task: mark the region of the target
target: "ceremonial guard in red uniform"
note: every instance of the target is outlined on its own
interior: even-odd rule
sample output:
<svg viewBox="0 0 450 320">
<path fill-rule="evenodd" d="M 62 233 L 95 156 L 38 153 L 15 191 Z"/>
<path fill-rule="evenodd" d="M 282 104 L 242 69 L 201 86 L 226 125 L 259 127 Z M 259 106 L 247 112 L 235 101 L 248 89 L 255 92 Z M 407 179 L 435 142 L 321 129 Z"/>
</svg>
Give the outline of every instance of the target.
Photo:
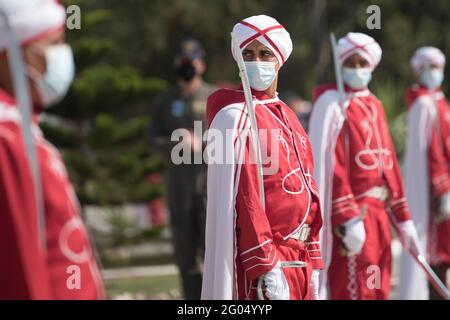
<svg viewBox="0 0 450 320">
<path fill-rule="evenodd" d="M 408 109 L 408 137 L 406 149 L 406 184 L 407 196 L 413 218 L 418 230 L 420 247 L 432 267 L 441 280 L 446 284 L 446 272 L 450 265 L 450 181 L 449 177 L 450 161 L 450 106 L 440 87 L 444 78 L 445 57 L 439 49 L 432 47 L 422 47 L 416 51 L 411 60 L 411 65 L 417 80 L 406 93 L 406 101 Z M 418 299 L 439 298 L 432 286 L 428 286 L 426 277 L 417 265 L 413 263 L 409 255 L 404 254 L 401 261 L 400 284 L 400 299 Z"/>
<path fill-rule="evenodd" d="M 405 235 L 405 242 L 415 237 L 415 229 L 411 220 L 402 184 L 401 174 L 396 155 L 389 132 L 388 123 L 381 103 L 367 88 L 373 71 L 381 59 L 381 48 L 375 40 L 365 34 L 357 33 L 349 33 L 337 43 L 338 58 L 345 86 L 344 101 L 340 101 L 336 86 L 326 85 L 315 89 L 314 96 L 315 102 L 309 132 L 314 151 L 316 172 L 315 177 L 319 187 L 324 216 L 324 226 L 322 240 L 322 247 L 326 268 L 322 273 L 320 294 L 322 298 L 337 299 L 388 299 L 390 289 L 391 257 L 391 243 L 390 218 L 394 219 Z"/>
<path fill-rule="evenodd" d="M 46 108 L 60 101 L 66 93 L 73 79 L 75 71 L 72 50 L 64 41 L 64 33 L 66 18 L 65 8 L 55 0 L 0 0 L 0 10 L 7 15 L 10 26 L 23 49 L 25 75 L 29 83 L 32 103 L 32 123 L 26 123 L 19 110 L 17 92 L 13 85 L 10 61 L 6 53 L 9 48 L 7 35 L 0 32 L 0 239 L 0 298 L 35 299 L 98 299 L 104 296 L 102 280 L 90 240 L 81 217 L 79 204 L 58 150 L 44 138 L 38 126 L 39 114 Z M 27 151 L 24 136 L 24 126 L 31 126 L 30 145 L 35 151 L 37 165 L 40 178 L 32 172 L 31 158 Z"/>
<path fill-rule="evenodd" d="M 319 242 L 319 232 L 322 224 L 317 187 L 313 178 L 313 161 L 309 140 L 295 114 L 278 98 L 276 94 L 278 71 L 292 52 L 292 43 L 288 32 L 273 18 L 261 15 L 248 18 L 236 24 L 233 30 L 233 53 L 235 60 L 240 53 L 243 57 L 250 83 L 264 164 L 264 203 L 261 202 L 257 164 L 252 159 L 253 136 L 250 132 L 250 119 L 242 90 L 219 90 L 209 97 L 207 106 L 209 131 L 208 195 L 205 263 L 202 295 L 203 299 L 256 299 L 258 283 L 261 278 L 265 284 L 265 296 L 270 299 L 311 299 L 317 297 L 318 271 L 322 266 Z"/>
</svg>

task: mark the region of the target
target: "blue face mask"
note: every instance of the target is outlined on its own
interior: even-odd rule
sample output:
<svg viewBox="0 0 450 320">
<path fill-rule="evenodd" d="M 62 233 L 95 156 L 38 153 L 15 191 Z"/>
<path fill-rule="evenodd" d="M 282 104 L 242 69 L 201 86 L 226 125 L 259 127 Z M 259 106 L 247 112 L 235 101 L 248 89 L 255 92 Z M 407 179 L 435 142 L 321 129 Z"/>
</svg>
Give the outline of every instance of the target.
<svg viewBox="0 0 450 320">
<path fill-rule="evenodd" d="M 258 91 L 263 91 L 269 88 L 276 76 L 276 72 L 275 68 L 276 62 L 248 61 L 245 64 L 247 72 L 250 85 L 252 88 Z"/>
<path fill-rule="evenodd" d="M 46 69 L 45 74 L 41 76 L 33 67 L 29 65 L 28 74 L 37 84 L 37 89 L 41 99 L 42 107 L 48 107 L 53 105 L 60 101 L 66 94 L 74 78 L 75 72 L 74 58 L 71 48 L 66 44 L 59 44 L 48 47 L 45 51 Z"/>
<path fill-rule="evenodd" d="M 353 89 L 362 89 L 367 88 L 368 85 L 371 80 L 372 76 L 372 69 L 370 68 L 345 68 L 345 67 L 341 70 L 343 70 L 343 80 L 347 85 Z"/>
<path fill-rule="evenodd" d="M 443 69 L 433 68 L 429 68 L 420 74 L 420 83 L 425 86 L 429 89 L 434 89 L 440 87 L 442 83 L 444 78 L 444 74 Z"/>
<path fill-rule="evenodd" d="M 46 52 L 46 57 L 47 69 L 42 80 L 38 83 L 38 87 L 44 106 L 50 106 L 60 101 L 66 94 L 74 78 L 75 72 L 74 59 L 72 51 L 69 45 L 65 44 L 60 44 L 48 48 Z"/>
</svg>

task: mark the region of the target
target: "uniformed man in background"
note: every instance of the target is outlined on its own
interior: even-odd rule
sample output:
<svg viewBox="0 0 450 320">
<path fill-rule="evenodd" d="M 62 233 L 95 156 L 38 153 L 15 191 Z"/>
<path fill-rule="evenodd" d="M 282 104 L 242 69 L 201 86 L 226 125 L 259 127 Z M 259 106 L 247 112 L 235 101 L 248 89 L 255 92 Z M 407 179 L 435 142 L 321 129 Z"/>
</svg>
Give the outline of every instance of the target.
<svg viewBox="0 0 450 320">
<path fill-rule="evenodd" d="M 206 211 L 205 207 L 206 185 L 206 164 L 194 164 L 194 160 L 189 164 L 175 164 L 171 158 L 171 150 L 179 141 L 171 141 L 171 136 L 175 129 L 187 129 L 190 133 L 189 138 L 181 140 L 190 146 L 192 161 L 195 153 L 202 152 L 203 146 L 202 139 L 199 134 L 194 134 L 194 121 L 202 124 L 202 128 L 205 128 L 204 122 L 206 118 L 206 99 L 216 89 L 203 81 L 203 75 L 206 69 L 205 59 L 205 52 L 200 43 L 193 39 L 187 39 L 182 42 L 174 60 L 174 69 L 176 76 L 176 83 L 170 90 L 156 98 L 151 110 L 151 124 L 149 130 L 151 149 L 164 156 L 166 165 L 166 198 L 170 213 L 170 222 L 175 252 L 175 258 L 181 274 L 184 297 L 188 299 L 200 299 L 202 275 L 201 273 L 204 248 L 204 228 Z"/>
</svg>

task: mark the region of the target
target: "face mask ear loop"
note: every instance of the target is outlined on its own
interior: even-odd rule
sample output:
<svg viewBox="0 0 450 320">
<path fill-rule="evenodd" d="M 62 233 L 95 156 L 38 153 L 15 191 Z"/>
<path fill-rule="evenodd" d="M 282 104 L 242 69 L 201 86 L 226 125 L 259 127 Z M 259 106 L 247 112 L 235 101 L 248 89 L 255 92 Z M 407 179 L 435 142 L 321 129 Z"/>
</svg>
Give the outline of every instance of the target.
<svg viewBox="0 0 450 320">
<path fill-rule="evenodd" d="M 45 56 L 45 49 L 44 47 L 37 44 L 33 44 L 28 46 L 31 50 L 34 53 L 40 56 L 46 57 Z"/>
<path fill-rule="evenodd" d="M 39 85 L 40 81 L 41 80 L 43 76 L 41 76 L 37 69 L 32 66 L 28 64 L 26 64 L 25 67 L 25 75 L 30 79 L 37 85 Z"/>
<path fill-rule="evenodd" d="M 27 63 L 25 63 L 25 75 L 29 77 L 32 81 L 38 84 L 43 77 L 37 69 L 33 66 Z M 34 53 L 45 58 L 45 52 L 43 56 L 42 52 L 45 49 L 41 50 L 39 46 L 34 44 L 34 45 L 29 46 L 30 50 Z"/>
<path fill-rule="evenodd" d="M 40 74 L 35 67 L 32 66 L 28 64 L 26 64 L 26 67 L 25 74 L 34 81 L 37 82 L 41 78 Z"/>
<path fill-rule="evenodd" d="M 274 67 L 276 71 L 276 76 L 278 76 L 278 72 L 281 68 L 282 65 L 280 63 L 278 59 L 277 59 L 275 63 L 274 62 Z M 278 70 L 276 70 L 276 67 L 278 64 L 279 66 Z"/>
</svg>

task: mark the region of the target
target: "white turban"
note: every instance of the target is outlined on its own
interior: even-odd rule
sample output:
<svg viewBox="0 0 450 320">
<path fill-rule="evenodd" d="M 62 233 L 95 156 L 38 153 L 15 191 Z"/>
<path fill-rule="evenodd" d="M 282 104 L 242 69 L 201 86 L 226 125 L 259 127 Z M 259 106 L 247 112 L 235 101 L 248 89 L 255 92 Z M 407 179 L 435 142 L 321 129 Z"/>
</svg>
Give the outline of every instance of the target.
<svg viewBox="0 0 450 320">
<path fill-rule="evenodd" d="M 358 54 L 370 63 L 371 68 L 374 69 L 379 63 L 381 59 L 382 53 L 381 47 L 379 45 L 373 38 L 365 34 L 361 33 L 354 33 L 350 32 L 344 37 L 339 40 L 337 46 L 338 57 L 341 64 L 341 66 L 346 59 L 354 54 Z"/>
<path fill-rule="evenodd" d="M 278 21 L 271 17 L 264 15 L 259 15 L 247 18 L 235 25 L 233 29 L 233 35 L 239 44 L 240 52 L 242 52 L 248 44 L 250 44 L 253 40 L 257 40 L 267 47 L 270 48 L 278 60 L 281 67 L 289 57 L 293 48 L 292 41 L 289 34 L 283 26 L 278 23 Z M 232 42 L 232 53 L 236 61 L 234 44 Z"/>
<path fill-rule="evenodd" d="M 66 14 L 64 7 L 56 0 L 0 0 L 0 10 L 6 14 L 9 19 L 10 24 L 18 40 L 22 44 L 26 44 L 57 30 L 63 28 L 65 24 Z M 4 20 L 0 19 L 0 52 L 4 50 L 8 47 L 8 40 L 4 32 L 1 28 Z"/>
<path fill-rule="evenodd" d="M 415 73 L 420 73 L 424 67 L 428 66 L 432 64 L 436 64 L 437 66 L 444 67 L 446 62 L 444 54 L 438 49 L 434 47 L 429 46 L 427 47 L 423 47 L 416 50 L 411 60 L 411 65 Z"/>
</svg>

